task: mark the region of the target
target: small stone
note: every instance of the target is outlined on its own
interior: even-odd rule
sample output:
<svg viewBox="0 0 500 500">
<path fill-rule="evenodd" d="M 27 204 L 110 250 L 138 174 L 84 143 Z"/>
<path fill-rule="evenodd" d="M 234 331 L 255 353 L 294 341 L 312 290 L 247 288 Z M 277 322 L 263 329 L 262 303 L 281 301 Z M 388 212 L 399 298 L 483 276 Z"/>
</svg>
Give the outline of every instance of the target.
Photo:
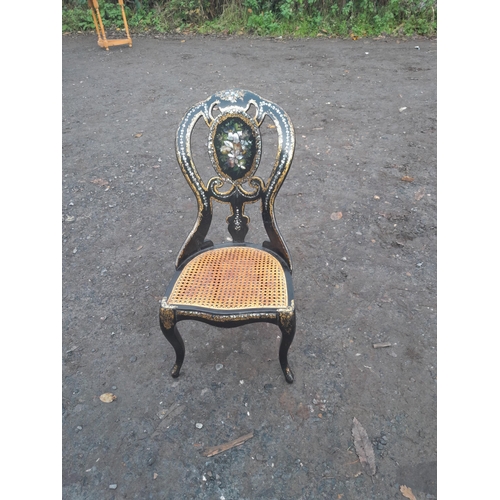
<svg viewBox="0 0 500 500">
<path fill-rule="evenodd" d="M 80 431 L 84 428 L 83 427 L 79 425 L 79 426 L 76 427 L 77 432 L 78 431 Z"/>
<path fill-rule="evenodd" d="M 137 359 L 138 358 L 134 355 L 130 357 L 130 362 L 132 363 L 136 361 Z"/>
<path fill-rule="evenodd" d="M 218 365 L 217 363 L 215 367 L 217 371 L 221 370 L 223 367 L 223 365 L 219 363 Z"/>
<path fill-rule="evenodd" d="M 109 490 L 110 489 L 114 490 L 117 489 L 117 484 L 110 484 L 109 486 Z"/>
<path fill-rule="evenodd" d="M 203 424 L 201 423 L 196 423 L 196 425 L 195 425 L 197 429 L 201 429 L 203 428 Z"/>
</svg>

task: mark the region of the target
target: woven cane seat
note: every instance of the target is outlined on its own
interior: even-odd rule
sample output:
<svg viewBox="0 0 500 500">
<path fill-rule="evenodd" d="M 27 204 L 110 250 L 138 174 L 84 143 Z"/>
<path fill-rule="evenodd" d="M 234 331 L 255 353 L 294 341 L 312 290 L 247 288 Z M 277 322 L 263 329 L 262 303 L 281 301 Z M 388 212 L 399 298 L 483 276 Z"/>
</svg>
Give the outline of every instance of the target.
<svg viewBox="0 0 500 500">
<path fill-rule="evenodd" d="M 167 302 L 170 305 L 183 305 L 222 310 L 256 309 L 269 308 L 282 308 L 288 306 L 288 298 L 286 278 L 281 264 L 274 256 L 267 252 L 253 247 L 233 246 L 206 251 L 188 262 L 177 279 Z"/>
</svg>

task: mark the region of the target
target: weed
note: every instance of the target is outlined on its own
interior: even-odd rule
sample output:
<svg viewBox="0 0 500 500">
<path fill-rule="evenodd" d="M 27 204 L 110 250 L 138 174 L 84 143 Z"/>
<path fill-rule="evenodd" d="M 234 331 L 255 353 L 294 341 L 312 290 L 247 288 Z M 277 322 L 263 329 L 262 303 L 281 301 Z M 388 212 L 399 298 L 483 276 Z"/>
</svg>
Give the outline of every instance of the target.
<svg viewBox="0 0 500 500">
<path fill-rule="evenodd" d="M 359 37 L 384 34 L 403 35 L 437 35 L 437 17 L 436 0 L 125 0 L 127 17 L 130 28 L 135 31 L 153 30 L 166 32 L 177 30 L 205 33 L 245 33 L 266 36 L 284 36 L 307 37 L 322 35 L 345 37 L 349 35 Z M 94 26 L 86 0 L 63 0 L 62 23 L 64 32 L 93 30 Z M 108 29 L 122 29 L 123 25 L 120 7 L 115 0 L 100 0 L 99 5 L 104 24 Z"/>
</svg>

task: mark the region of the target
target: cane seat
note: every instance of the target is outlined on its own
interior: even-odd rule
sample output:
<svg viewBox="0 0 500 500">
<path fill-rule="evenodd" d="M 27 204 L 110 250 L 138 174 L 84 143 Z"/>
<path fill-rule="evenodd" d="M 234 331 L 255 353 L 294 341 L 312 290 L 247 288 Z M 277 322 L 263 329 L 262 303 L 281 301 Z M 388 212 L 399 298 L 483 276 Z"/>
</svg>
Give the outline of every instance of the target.
<svg viewBox="0 0 500 500">
<path fill-rule="evenodd" d="M 219 248 L 208 252 L 204 252 L 188 262 L 177 279 L 171 294 L 167 301 L 168 305 L 187 305 L 227 311 L 234 311 L 240 309 L 257 309 L 286 307 L 288 303 L 288 296 L 285 273 L 278 259 L 265 251 L 254 247 L 233 247 Z"/>
</svg>

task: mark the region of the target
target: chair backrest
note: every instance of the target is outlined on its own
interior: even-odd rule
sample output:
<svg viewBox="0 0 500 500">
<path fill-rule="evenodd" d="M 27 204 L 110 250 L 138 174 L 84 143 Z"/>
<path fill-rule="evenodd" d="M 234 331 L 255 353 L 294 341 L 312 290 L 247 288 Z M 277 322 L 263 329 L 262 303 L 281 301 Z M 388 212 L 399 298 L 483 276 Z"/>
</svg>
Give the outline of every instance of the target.
<svg viewBox="0 0 500 500">
<path fill-rule="evenodd" d="M 196 197 L 198 205 L 198 215 L 195 225 L 180 251 L 176 263 L 177 269 L 190 256 L 212 242 L 204 242 L 212 220 L 212 199 L 230 204 L 231 214 L 227 219 L 229 233 L 235 243 L 243 243 L 248 230 L 249 219 L 244 213 L 245 204 L 260 201 L 264 226 L 269 239 L 262 246 L 275 252 L 283 258 L 291 270 L 292 265 L 286 244 L 278 229 L 274 214 L 274 200 L 288 172 L 293 157 L 295 142 L 294 130 L 290 118 L 280 107 L 250 91 L 233 89 L 219 92 L 189 109 L 181 122 L 177 132 L 176 143 L 177 159 L 184 175 Z M 191 135 L 196 122 L 202 117 L 209 128 L 208 151 L 216 175 L 205 184 L 194 164 L 191 146 Z M 276 155 L 270 176 L 266 181 L 255 175 L 260 163 L 262 145 L 260 128 L 266 116 L 272 120 L 277 131 L 278 142 Z M 251 116 L 248 112 L 252 104 L 255 108 L 255 116 Z"/>
</svg>

